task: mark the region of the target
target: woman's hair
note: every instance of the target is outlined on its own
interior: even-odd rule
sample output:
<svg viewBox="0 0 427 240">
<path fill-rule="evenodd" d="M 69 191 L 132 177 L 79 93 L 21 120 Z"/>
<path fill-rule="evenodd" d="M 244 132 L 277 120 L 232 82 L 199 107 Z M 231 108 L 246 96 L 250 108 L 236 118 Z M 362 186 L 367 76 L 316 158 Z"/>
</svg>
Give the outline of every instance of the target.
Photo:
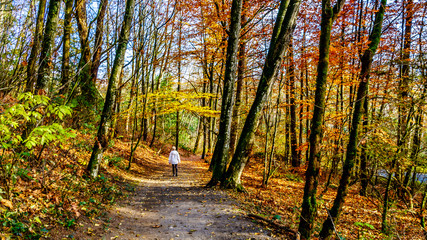
<svg viewBox="0 0 427 240">
<path fill-rule="evenodd" d="M 172 150 L 176 150 L 176 147 L 174 146 L 172 146 Z"/>
</svg>

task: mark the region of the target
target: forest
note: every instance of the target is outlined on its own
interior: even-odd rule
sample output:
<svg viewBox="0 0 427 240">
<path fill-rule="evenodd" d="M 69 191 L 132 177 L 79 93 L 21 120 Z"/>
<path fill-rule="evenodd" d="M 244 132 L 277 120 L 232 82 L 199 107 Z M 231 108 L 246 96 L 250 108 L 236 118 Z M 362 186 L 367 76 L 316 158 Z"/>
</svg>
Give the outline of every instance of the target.
<svg viewBox="0 0 427 240">
<path fill-rule="evenodd" d="M 279 216 L 272 226 L 288 230 L 278 239 L 426 239 L 427 155 L 426 115 L 427 77 L 427 2 L 420 0 L 181 0 L 0 0 L 0 238 L 48 239 L 52 228 L 77 229 L 82 215 L 92 219 L 99 216 L 110 206 L 126 197 L 130 188 L 118 174 L 135 173 L 138 164 L 143 164 L 142 149 L 152 149 L 154 154 L 167 156 L 172 145 L 187 156 L 197 156 L 205 165 L 208 176 L 204 188 L 225 190 L 244 205 L 246 210 L 262 219 Z"/>
</svg>

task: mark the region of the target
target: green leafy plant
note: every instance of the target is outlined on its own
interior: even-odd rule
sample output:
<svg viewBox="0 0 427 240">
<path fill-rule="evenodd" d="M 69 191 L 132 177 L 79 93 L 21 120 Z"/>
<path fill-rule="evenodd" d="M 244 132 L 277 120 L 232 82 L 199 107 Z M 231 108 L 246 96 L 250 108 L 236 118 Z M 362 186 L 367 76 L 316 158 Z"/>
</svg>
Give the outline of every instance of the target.
<svg viewBox="0 0 427 240">
<path fill-rule="evenodd" d="M 371 235 L 367 233 L 368 228 L 369 229 L 374 230 L 375 228 L 374 226 L 368 223 L 360 222 L 355 222 L 354 225 L 358 227 L 358 239 L 369 239 L 370 236 Z"/>
<path fill-rule="evenodd" d="M 5 109 L 0 115 L 0 186 L 4 191 L 6 199 L 10 199 L 10 194 L 18 176 L 28 176 L 20 165 L 21 164 L 32 157 L 37 146 L 43 146 L 47 144 L 57 144 L 75 136 L 72 130 L 64 128 L 58 121 L 62 121 L 66 116 L 70 116 L 72 112 L 71 108 L 67 106 L 54 103 L 47 97 L 42 95 L 35 95 L 28 92 L 22 94 L 17 98 L 18 102 Z M 42 147 L 38 155 L 41 156 Z"/>
</svg>

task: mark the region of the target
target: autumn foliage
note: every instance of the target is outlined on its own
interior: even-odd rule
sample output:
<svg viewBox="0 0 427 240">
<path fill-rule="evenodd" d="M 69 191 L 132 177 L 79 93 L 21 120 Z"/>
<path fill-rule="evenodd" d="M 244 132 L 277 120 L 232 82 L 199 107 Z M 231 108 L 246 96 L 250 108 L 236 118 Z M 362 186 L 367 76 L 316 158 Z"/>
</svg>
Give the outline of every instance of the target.
<svg viewBox="0 0 427 240">
<path fill-rule="evenodd" d="M 427 91 L 426 71 L 427 33 L 426 29 L 427 3 L 419 0 L 375 1 L 358 0 L 338 1 L 323 0 L 241 1 L 240 32 L 233 41 L 238 48 L 233 61 L 236 67 L 228 78 L 227 51 L 232 23 L 231 5 L 235 1 L 101 0 L 0 1 L 0 229 L 1 235 L 35 239 L 45 236 L 56 226 L 71 228 L 77 224 L 79 218 L 89 218 L 102 214 L 107 204 L 112 204 L 121 194 L 119 175 L 126 171 L 132 171 L 142 148 L 152 148 L 156 153 L 171 145 L 199 156 L 209 164 L 218 139 L 227 138 L 221 169 L 228 167 L 233 157 L 248 165 L 235 182 L 240 184 L 224 184 L 224 175 L 217 176 L 212 185 L 221 184 L 247 193 L 234 195 L 244 203 L 249 212 L 269 219 L 280 214 L 281 222 L 296 234 L 305 205 L 302 200 L 307 175 L 311 199 L 316 200 L 307 229 L 303 238 L 317 238 L 337 195 L 337 188 L 345 189 L 338 213 L 333 212 L 335 229 L 331 236 L 352 239 L 421 238 L 425 234 L 426 170 L 425 103 Z M 283 54 L 275 54 L 273 60 L 280 61 L 262 97 L 258 88 L 263 71 L 268 68 L 268 54 L 280 4 L 287 7 L 289 3 L 299 5 L 298 15 L 288 32 L 290 37 Z M 244 124 L 253 120 L 249 112 L 258 94 L 260 101 L 254 108 L 258 113 L 243 150 L 234 156 Z M 89 159 L 95 147 L 103 149 L 95 155 L 89 169 L 100 169 L 99 176 L 87 174 Z M 228 107 L 222 106 L 225 96 L 231 96 Z M 219 125 L 226 120 L 231 122 L 223 130 Z M 381 26 L 377 19 L 383 9 Z"/>
</svg>

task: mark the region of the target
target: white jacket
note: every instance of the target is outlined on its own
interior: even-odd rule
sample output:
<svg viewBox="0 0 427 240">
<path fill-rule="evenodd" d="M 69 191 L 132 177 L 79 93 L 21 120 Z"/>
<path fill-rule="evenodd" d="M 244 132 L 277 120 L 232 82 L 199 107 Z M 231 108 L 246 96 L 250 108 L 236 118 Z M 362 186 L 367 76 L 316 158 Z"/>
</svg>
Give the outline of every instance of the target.
<svg viewBox="0 0 427 240">
<path fill-rule="evenodd" d="M 169 163 L 172 164 L 177 164 L 181 162 L 179 153 L 175 150 L 174 150 L 170 152 L 169 159 Z"/>
</svg>

